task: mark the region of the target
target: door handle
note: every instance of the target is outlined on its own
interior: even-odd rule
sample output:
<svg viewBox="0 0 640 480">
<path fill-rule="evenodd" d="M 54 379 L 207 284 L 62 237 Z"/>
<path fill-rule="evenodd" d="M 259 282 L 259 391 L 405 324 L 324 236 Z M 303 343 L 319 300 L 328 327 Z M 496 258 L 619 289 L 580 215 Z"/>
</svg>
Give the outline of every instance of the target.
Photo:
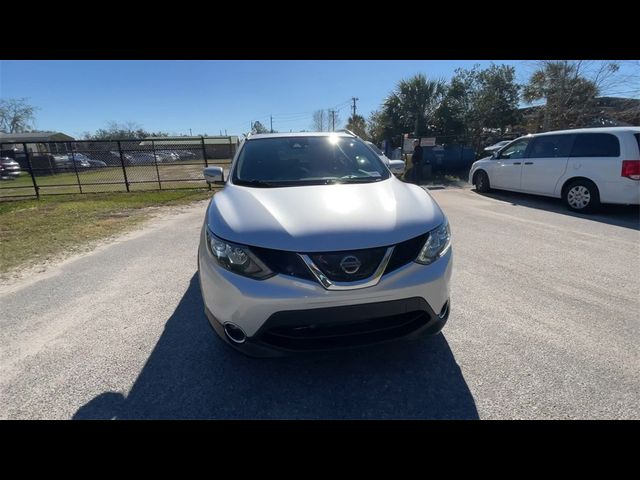
<svg viewBox="0 0 640 480">
<path fill-rule="evenodd" d="M 531 165 L 535 162 L 526 162 L 523 164 L 527 165 Z"/>
<path fill-rule="evenodd" d="M 520 162 L 514 162 L 511 164 L 515 165 L 519 165 L 522 163 Z"/>
</svg>

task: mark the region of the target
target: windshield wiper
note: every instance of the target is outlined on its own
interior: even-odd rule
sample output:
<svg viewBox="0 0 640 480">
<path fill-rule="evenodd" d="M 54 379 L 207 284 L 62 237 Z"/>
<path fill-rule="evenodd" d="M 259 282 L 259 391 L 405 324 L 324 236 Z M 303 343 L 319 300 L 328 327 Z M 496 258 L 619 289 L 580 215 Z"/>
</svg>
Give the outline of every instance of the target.
<svg viewBox="0 0 640 480">
<path fill-rule="evenodd" d="M 365 177 L 352 175 L 347 175 L 336 179 L 339 183 L 366 183 L 380 181 L 382 177 L 370 176 Z"/>
<path fill-rule="evenodd" d="M 271 188 L 275 187 L 282 186 L 281 184 L 259 180 L 242 180 L 238 179 L 235 183 L 239 185 L 255 187 L 260 188 Z"/>
</svg>

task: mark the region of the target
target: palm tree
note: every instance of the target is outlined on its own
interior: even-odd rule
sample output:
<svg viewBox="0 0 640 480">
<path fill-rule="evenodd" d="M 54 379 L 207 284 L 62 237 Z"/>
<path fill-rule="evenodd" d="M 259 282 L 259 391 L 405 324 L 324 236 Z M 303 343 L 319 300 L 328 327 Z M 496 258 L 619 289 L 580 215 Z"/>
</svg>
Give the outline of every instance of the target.
<svg viewBox="0 0 640 480">
<path fill-rule="evenodd" d="M 413 123 L 414 133 L 416 137 L 423 131 L 432 119 L 444 96 L 446 89 L 446 83 L 443 79 L 432 80 L 428 80 L 424 74 L 417 74 L 408 79 L 404 79 L 399 82 L 395 90 L 385 102 L 385 106 L 398 108 L 400 112 L 400 116 L 403 124 L 408 126 Z"/>
</svg>

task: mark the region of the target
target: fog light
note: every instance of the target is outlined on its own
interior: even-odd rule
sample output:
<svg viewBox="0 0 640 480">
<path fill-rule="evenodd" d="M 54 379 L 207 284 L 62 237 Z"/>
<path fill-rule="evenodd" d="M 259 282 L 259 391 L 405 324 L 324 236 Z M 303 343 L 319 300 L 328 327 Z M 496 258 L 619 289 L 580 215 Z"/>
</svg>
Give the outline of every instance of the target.
<svg viewBox="0 0 640 480">
<path fill-rule="evenodd" d="M 447 301 L 442 308 L 441 312 L 438 315 L 439 318 L 442 319 L 446 318 L 448 314 L 449 308 L 449 301 Z"/>
</svg>

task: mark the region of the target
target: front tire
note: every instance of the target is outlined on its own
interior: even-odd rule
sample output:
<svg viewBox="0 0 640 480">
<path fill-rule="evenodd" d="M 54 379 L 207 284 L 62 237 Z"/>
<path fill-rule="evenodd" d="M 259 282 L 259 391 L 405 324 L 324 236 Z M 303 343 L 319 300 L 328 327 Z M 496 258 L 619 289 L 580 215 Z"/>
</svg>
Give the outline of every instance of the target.
<svg viewBox="0 0 640 480">
<path fill-rule="evenodd" d="M 475 185 L 476 191 L 482 193 L 490 191 L 491 187 L 490 186 L 490 182 L 487 173 L 482 170 L 476 173 L 475 180 Z"/>
<path fill-rule="evenodd" d="M 599 192 L 595 184 L 588 180 L 577 180 L 570 183 L 565 189 L 563 197 L 564 202 L 568 209 L 575 212 L 588 213 L 596 211 L 600 206 Z"/>
</svg>

